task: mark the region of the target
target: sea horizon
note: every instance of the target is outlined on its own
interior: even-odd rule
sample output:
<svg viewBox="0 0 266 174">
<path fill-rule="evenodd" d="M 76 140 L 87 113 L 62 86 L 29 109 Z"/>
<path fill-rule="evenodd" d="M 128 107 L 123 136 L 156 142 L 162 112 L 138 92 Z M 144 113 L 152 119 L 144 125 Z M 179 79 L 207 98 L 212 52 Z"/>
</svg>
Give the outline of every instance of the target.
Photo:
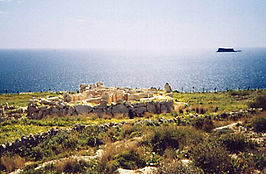
<svg viewBox="0 0 266 174">
<path fill-rule="evenodd" d="M 242 52 L 232 53 L 216 53 L 218 48 L 180 49 L 171 52 L 171 51 L 131 50 L 72 49 L 21 49 L 0 49 L 0 93 L 5 93 L 6 89 L 10 93 L 24 92 L 57 91 L 77 91 L 80 83 L 95 83 L 99 81 L 103 82 L 107 86 L 115 86 L 139 88 L 151 88 L 149 87 L 163 88 L 164 83 L 168 82 L 175 90 L 188 92 L 192 91 L 193 86 L 195 91 L 202 92 L 203 90 L 212 91 L 215 89 L 221 91 L 229 89 L 265 89 L 266 85 L 264 65 L 266 64 L 266 48 L 261 47 L 247 48 L 235 47 L 236 50 L 242 50 Z"/>
</svg>

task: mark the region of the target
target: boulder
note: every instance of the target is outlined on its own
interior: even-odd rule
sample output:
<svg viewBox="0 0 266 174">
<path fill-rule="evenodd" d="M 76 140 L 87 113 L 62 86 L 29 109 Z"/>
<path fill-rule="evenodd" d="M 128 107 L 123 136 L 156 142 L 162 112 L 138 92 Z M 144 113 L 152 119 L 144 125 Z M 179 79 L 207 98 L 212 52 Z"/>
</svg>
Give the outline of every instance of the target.
<svg viewBox="0 0 266 174">
<path fill-rule="evenodd" d="M 164 113 L 168 111 L 167 106 L 165 103 L 161 103 L 160 106 L 160 113 Z"/>
<path fill-rule="evenodd" d="M 70 106 L 68 112 L 69 115 L 74 115 L 76 112 L 76 108 L 74 106 Z"/>
<path fill-rule="evenodd" d="M 157 113 L 156 107 L 155 103 L 151 102 L 152 103 L 148 103 L 147 106 L 147 112 L 152 113 Z"/>
<path fill-rule="evenodd" d="M 87 105 L 76 105 L 76 107 L 75 107 L 78 115 L 79 114 L 87 114 L 92 111 L 92 107 L 91 107 Z"/>
<path fill-rule="evenodd" d="M 88 84 L 80 84 L 80 91 L 78 92 L 83 93 L 86 89 L 87 86 L 88 88 Z"/>
<path fill-rule="evenodd" d="M 94 113 L 100 117 L 104 114 L 106 113 L 107 108 L 105 107 L 98 106 L 93 108 L 93 113 Z"/>
<path fill-rule="evenodd" d="M 68 92 L 66 92 L 63 94 L 64 100 L 64 101 L 69 103 L 70 102 L 72 101 L 72 98 Z"/>
<path fill-rule="evenodd" d="M 98 87 L 102 87 L 103 85 L 103 83 L 101 82 L 97 82 L 96 85 Z"/>
<path fill-rule="evenodd" d="M 55 107 L 53 109 L 52 107 L 51 114 L 54 115 L 58 115 L 59 109 L 60 108 Z"/>
<path fill-rule="evenodd" d="M 129 111 L 127 107 L 126 106 L 122 104 L 118 104 L 118 105 L 113 106 L 112 110 L 112 114 L 114 115 L 120 113 L 124 114 L 122 115 L 127 115 Z"/>
<path fill-rule="evenodd" d="M 172 89 L 170 85 L 168 84 L 170 83 L 166 83 L 164 87 L 164 90 L 167 92 L 172 92 Z"/>
<path fill-rule="evenodd" d="M 134 111 L 137 116 L 142 116 L 146 111 L 147 113 L 147 108 L 145 107 L 134 107 Z"/>
</svg>

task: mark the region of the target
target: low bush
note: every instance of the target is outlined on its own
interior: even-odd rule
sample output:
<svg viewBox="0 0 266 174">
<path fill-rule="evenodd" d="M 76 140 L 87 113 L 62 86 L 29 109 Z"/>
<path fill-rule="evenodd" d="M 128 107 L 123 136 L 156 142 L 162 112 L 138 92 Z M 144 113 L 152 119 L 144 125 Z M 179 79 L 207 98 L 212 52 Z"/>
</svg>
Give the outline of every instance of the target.
<svg viewBox="0 0 266 174">
<path fill-rule="evenodd" d="M 132 126 L 131 124 L 124 124 L 121 128 L 121 132 L 119 136 L 120 141 L 121 140 L 127 138 L 133 138 L 133 137 L 141 135 L 141 133 L 143 130 L 144 128 L 145 130 L 145 126 L 141 125 L 136 125 Z"/>
<path fill-rule="evenodd" d="M 11 172 L 15 170 L 16 169 L 24 167 L 25 163 L 26 162 L 24 158 L 22 158 L 19 156 L 15 156 L 11 157 L 7 156 L 2 156 L 0 159 L 0 171 Z"/>
<path fill-rule="evenodd" d="M 200 132 L 188 127 L 184 128 L 178 128 L 177 126 L 171 125 L 169 126 L 155 127 L 150 129 L 146 134 L 144 137 L 144 139 L 141 143 L 141 144 L 150 146 L 151 147 L 153 152 L 155 152 L 160 155 L 163 155 L 164 151 L 168 148 L 177 149 L 181 149 L 185 146 L 189 144 L 197 143 L 201 141 L 202 141 L 202 136 Z"/>
<path fill-rule="evenodd" d="M 234 153 L 242 152 L 248 149 L 254 148 L 254 143 L 246 138 L 246 137 L 240 134 L 228 133 L 226 134 L 222 134 L 219 138 L 219 140 L 226 149 L 231 152 Z"/>
<path fill-rule="evenodd" d="M 233 90 L 235 91 L 231 91 L 227 92 L 230 94 L 228 95 L 235 96 L 246 96 L 250 94 L 250 92 L 249 91 L 239 90 L 241 91 L 237 91 Z"/>
<path fill-rule="evenodd" d="M 208 118 L 196 118 L 192 121 L 192 125 L 198 129 L 201 129 L 206 131 L 209 132 L 214 128 L 214 125 L 212 120 Z"/>
<path fill-rule="evenodd" d="M 265 169 L 266 163 L 266 159 L 265 152 L 261 151 L 252 151 L 250 152 L 245 152 L 241 154 L 239 154 L 237 158 L 233 160 L 233 172 L 236 173 L 253 173 L 251 172 L 255 170 L 254 169 L 262 171 L 262 173 L 265 173 L 266 167 Z"/>
<path fill-rule="evenodd" d="M 266 92 L 262 93 L 261 95 L 257 96 L 255 100 L 253 102 L 249 103 L 249 107 L 254 108 L 263 108 L 263 110 L 266 110 Z"/>
<path fill-rule="evenodd" d="M 137 152 L 133 150 L 125 150 L 118 154 L 113 157 L 114 160 L 112 162 L 115 168 L 119 168 L 120 167 L 126 169 L 135 169 L 139 168 L 144 167 L 146 163 L 145 162 Z"/>
<path fill-rule="evenodd" d="M 264 116 L 260 116 L 258 117 L 254 117 L 251 122 L 251 125 L 254 129 L 254 131 L 259 132 L 266 132 L 266 117 Z"/>
<path fill-rule="evenodd" d="M 261 170 L 261 171 L 266 169 L 266 156 L 265 152 L 261 151 L 253 151 L 253 153 L 249 153 L 248 156 L 249 154 L 249 158 L 250 160 L 249 161 L 253 164 L 256 169 Z"/>
<path fill-rule="evenodd" d="M 89 167 L 87 163 L 83 160 L 79 160 L 69 159 L 69 160 L 57 163 L 55 169 L 57 173 L 85 173 L 88 167 Z"/>
<path fill-rule="evenodd" d="M 133 143 L 129 145 L 123 143 L 121 144 L 115 144 L 117 145 L 111 144 L 109 144 L 105 147 L 107 147 L 101 156 L 101 157 L 98 164 L 97 169 L 100 173 L 112 173 L 119 168 L 131 169 L 135 169 L 139 168 L 144 167 L 146 163 L 143 152 L 141 152 L 141 148 L 137 147 L 137 145 Z"/>
<path fill-rule="evenodd" d="M 205 141 L 191 148 L 191 153 L 193 161 L 195 165 L 195 166 L 199 167 L 204 170 L 205 173 L 225 173 L 230 172 L 232 166 L 231 165 L 231 159 L 229 155 L 228 151 L 217 142 L 213 140 L 208 140 L 210 141 Z"/>
<path fill-rule="evenodd" d="M 203 170 L 191 164 L 184 164 L 180 161 L 172 160 L 174 161 L 168 162 L 162 162 L 154 173 L 157 174 L 202 174 L 204 173 Z"/>
<path fill-rule="evenodd" d="M 34 169 L 38 166 L 34 165 L 31 165 L 26 167 L 21 173 L 22 174 L 55 174 L 64 173 L 68 174 L 81 173 L 85 173 L 96 174 L 100 173 L 97 170 L 97 162 L 94 160 L 87 161 L 81 160 L 71 159 L 67 159 L 53 164 L 49 164 L 44 167 L 43 167 L 36 169 Z"/>
</svg>

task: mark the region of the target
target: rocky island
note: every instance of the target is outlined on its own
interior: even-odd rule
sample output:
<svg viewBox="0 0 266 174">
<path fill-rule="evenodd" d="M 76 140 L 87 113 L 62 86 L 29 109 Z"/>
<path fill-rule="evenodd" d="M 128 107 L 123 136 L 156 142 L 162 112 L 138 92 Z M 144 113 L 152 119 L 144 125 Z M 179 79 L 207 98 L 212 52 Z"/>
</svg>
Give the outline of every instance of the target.
<svg viewBox="0 0 266 174">
<path fill-rule="evenodd" d="M 217 52 L 237 52 L 232 48 L 218 48 Z"/>
</svg>

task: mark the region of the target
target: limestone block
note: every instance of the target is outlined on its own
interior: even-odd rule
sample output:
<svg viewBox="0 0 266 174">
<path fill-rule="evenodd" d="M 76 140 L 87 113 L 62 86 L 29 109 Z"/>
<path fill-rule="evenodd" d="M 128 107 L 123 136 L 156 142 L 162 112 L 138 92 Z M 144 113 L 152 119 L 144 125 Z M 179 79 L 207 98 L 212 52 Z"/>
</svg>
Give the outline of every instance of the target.
<svg viewBox="0 0 266 174">
<path fill-rule="evenodd" d="M 79 89 L 80 93 L 83 93 L 85 90 L 87 86 L 88 88 L 88 84 L 80 84 L 80 91 Z"/>
<path fill-rule="evenodd" d="M 129 94 L 128 97 L 129 102 L 131 100 L 137 100 L 138 98 L 138 96 L 134 94 Z"/>
<path fill-rule="evenodd" d="M 148 98 L 148 96 L 149 98 L 148 93 L 141 93 L 137 95 L 140 97 L 138 98 Z"/>
<path fill-rule="evenodd" d="M 101 117 L 102 115 L 106 113 L 105 111 L 107 108 L 104 109 L 104 107 L 102 107 L 96 106 L 98 107 L 94 107 L 92 112 L 96 114 Z"/>
<path fill-rule="evenodd" d="M 103 83 L 99 82 L 97 82 L 96 85 L 98 87 L 102 87 L 103 85 Z"/>
<path fill-rule="evenodd" d="M 76 107 L 75 107 L 78 115 L 79 114 L 87 114 L 92 111 L 92 108 L 90 106 L 86 105 L 76 105 Z"/>
<path fill-rule="evenodd" d="M 170 85 L 168 84 L 170 83 L 166 83 L 164 87 L 164 90 L 167 92 L 172 92 L 172 89 Z"/>
<path fill-rule="evenodd" d="M 67 92 L 63 94 L 64 100 L 66 102 L 71 102 L 72 100 L 72 99 L 71 95 Z"/>
<path fill-rule="evenodd" d="M 157 113 L 157 111 L 155 103 L 151 102 L 153 103 L 148 103 L 147 106 L 147 112 L 152 113 Z"/>
<path fill-rule="evenodd" d="M 135 108 L 134 106 L 134 110 L 137 116 L 142 116 L 146 111 L 147 113 L 147 108 L 145 107 L 137 107 Z"/>
<path fill-rule="evenodd" d="M 119 104 L 112 107 L 112 114 L 114 115 L 120 113 L 124 114 L 122 115 L 127 115 L 129 111 L 127 107 L 126 106 L 122 104 Z"/>
</svg>

